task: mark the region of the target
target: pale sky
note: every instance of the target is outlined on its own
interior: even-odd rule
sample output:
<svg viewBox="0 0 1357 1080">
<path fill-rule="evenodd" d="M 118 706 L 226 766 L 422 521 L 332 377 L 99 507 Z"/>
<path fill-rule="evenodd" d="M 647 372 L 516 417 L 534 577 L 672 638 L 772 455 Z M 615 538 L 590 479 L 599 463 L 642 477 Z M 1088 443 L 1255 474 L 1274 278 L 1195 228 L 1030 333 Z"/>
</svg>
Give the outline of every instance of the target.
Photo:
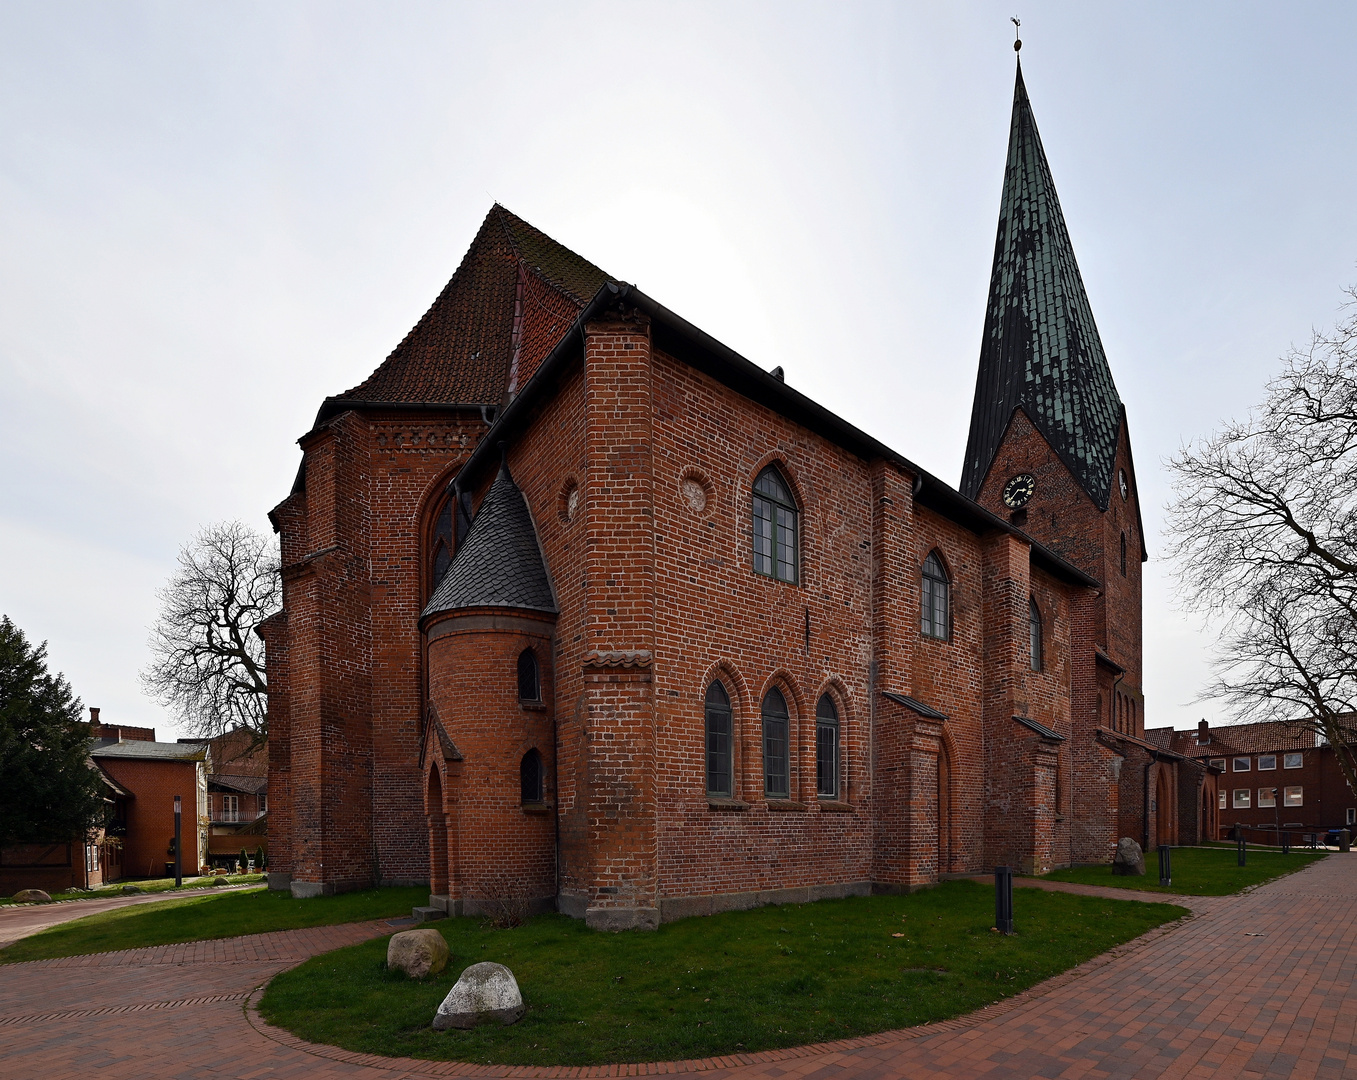
<svg viewBox="0 0 1357 1080">
<path fill-rule="evenodd" d="M 1012 13 L 1022 17 L 1024 76 L 1110 364 L 1128 413 L 1151 550 L 1145 610 L 1146 721 L 1151 727 L 1225 718 L 1215 704 L 1191 704 L 1206 679 L 1211 637 L 1174 608 L 1160 527 L 1169 492 L 1164 457 L 1257 402 L 1284 349 L 1336 319 L 1344 285 L 1357 282 L 1356 6 L 1350 4 L 824 3 L 79 4 L 8 0 L 0 9 L 0 606 L 107 719 L 178 734 L 168 715 L 139 690 L 148 629 L 178 548 L 204 523 L 238 517 L 259 529 L 292 484 L 305 434 L 323 397 L 359 383 L 386 356 L 446 283 L 494 199 L 671 308 L 951 483 L 960 479 L 1012 104 Z"/>
</svg>

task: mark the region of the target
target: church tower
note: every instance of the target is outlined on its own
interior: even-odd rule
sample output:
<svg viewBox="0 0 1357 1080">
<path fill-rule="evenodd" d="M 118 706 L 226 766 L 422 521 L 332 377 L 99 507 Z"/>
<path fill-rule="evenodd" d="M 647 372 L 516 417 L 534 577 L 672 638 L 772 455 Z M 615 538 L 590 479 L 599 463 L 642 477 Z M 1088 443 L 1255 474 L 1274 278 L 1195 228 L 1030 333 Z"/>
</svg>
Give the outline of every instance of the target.
<svg viewBox="0 0 1357 1080">
<path fill-rule="evenodd" d="M 962 492 L 1053 549 L 1102 584 L 1087 625 L 1098 673 L 1076 680 L 1076 708 L 1092 731 L 1101 728 L 1143 739 L 1145 726 L 1141 685 L 1141 565 L 1146 555 L 1125 408 L 1118 394 L 1088 301 L 1019 66 L 991 278 L 969 436 L 960 485 Z"/>
</svg>

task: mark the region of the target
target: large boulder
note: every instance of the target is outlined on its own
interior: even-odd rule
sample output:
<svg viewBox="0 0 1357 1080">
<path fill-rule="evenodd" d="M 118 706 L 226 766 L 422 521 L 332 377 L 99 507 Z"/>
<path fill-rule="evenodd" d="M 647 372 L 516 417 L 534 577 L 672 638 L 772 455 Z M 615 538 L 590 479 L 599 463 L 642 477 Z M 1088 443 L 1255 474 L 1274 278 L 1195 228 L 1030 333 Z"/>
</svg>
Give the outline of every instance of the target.
<svg viewBox="0 0 1357 1080">
<path fill-rule="evenodd" d="M 438 931 L 431 929 L 417 929 L 397 933 L 391 938 L 388 946 L 387 965 L 390 970 L 398 970 L 413 978 L 421 978 L 441 972 L 447 964 L 450 954 L 445 939 Z"/>
<path fill-rule="evenodd" d="M 13 901 L 21 903 L 44 902 L 51 902 L 51 896 L 45 891 L 38 889 L 23 889 L 13 895 Z"/>
<path fill-rule="evenodd" d="M 516 979 L 508 967 L 492 962 L 482 962 L 470 966 L 464 971 L 437 1011 L 432 1025 L 435 1030 L 470 1029 L 478 1024 L 497 1022 L 506 1026 L 514 1023 L 522 1017 L 525 1009 Z"/>
<path fill-rule="evenodd" d="M 126 884 L 121 887 L 121 892 L 129 895 L 140 894 L 144 892 L 142 888 L 134 884 Z"/>
<path fill-rule="evenodd" d="M 1118 843 L 1113 862 L 1113 875 L 1131 876 L 1144 875 L 1146 871 L 1143 852 L 1139 845 L 1132 839 L 1128 837 L 1122 837 Z"/>
</svg>

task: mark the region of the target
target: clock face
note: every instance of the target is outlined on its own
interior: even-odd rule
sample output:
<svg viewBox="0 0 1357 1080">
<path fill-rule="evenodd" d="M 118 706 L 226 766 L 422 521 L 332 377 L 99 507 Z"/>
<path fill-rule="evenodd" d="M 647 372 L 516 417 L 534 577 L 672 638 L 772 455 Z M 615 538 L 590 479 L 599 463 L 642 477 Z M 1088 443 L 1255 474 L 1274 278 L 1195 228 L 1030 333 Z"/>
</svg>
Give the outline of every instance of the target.
<svg viewBox="0 0 1357 1080">
<path fill-rule="evenodd" d="M 1124 470 L 1119 470 L 1119 488 L 1121 496 L 1123 500 L 1127 499 L 1129 491 L 1128 479 Z"/>
<path fill-rule="evenodd" d="M 1002 501 L 1009 507 L 1015 509 L 1022 507 L 1030 500 L 1035 490 L 1035 480 L 1031 474 L 1024 473 L 1015 476 L 1008 481 L 1002 492 Z"/>
</svg>

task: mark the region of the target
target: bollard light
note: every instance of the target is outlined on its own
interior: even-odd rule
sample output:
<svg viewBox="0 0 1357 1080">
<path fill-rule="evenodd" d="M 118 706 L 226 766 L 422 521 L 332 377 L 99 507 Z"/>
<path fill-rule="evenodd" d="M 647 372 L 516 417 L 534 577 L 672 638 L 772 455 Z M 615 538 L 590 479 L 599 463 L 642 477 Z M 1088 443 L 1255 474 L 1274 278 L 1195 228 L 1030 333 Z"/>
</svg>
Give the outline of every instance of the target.
<svg viewBox="0 0 1357 1080">
<path fill-rule="evenodd" d="M 1284 831 L 1282 834 L 1282 843 L 1281 845 L 1283 854 L 1290 854 L 1290 839 L 1289 832 Z"/>
<path fill-rule="evenodd" d="M 1237 843 L 1238 866 L 1242 867 L 1246 866 L 1246 840 L 1241 829 L 1238 834 Z"/>
<path fill-rule="evenodd" d="M 1011 936 L 1014 932 L 1013 923 L 1012 868 L 1008 866 L 995 866 L 995 929 L 1004 934 Z"/>
<path fill-rule="evenodd" d="M 1167 887 L 1171 885 L 1171 857 L 1169 845 L 1158 845 L 1159 867 L 1159 883 L 1161 887 Z"/>
</svg>

